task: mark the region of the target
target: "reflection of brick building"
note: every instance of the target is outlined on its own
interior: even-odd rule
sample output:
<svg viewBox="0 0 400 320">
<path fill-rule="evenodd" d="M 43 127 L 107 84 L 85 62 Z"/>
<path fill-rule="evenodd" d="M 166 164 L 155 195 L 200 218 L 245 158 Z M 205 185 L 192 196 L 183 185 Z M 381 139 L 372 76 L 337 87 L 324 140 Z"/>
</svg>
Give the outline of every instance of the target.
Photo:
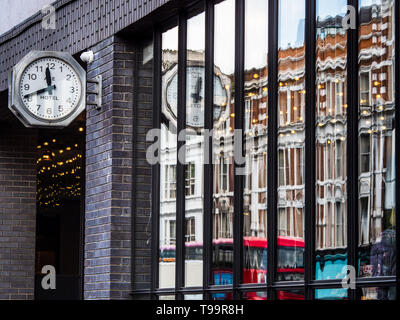
<svg viewBox="0 0 400 320">
<path fill-rule="evenodd" d="M 381 8 L 375 6 L 361 9 L 360 45 L 360 126 L 359 130 L 360 154 L 360 241 L 365 244 L 374 241 L 383 229 L 384 213 L 391 216 L 393 207 L 394 169 L 392 165 L 393 133 L 393 45 L 393 14 L 389 14 L 393 8 L 385 7 L 386 0 Z M 341 16 L 318 21 L 317 30 L 316 66 L 317 70 L 316 101 L 316 248 L 344 248 L 347 242 L 346 215 L 346 185 L 347 87 L 347 33 L 342 29 Z M 304 185 L 303 177 L 304 163 L 305 73 L 305 51 L 303 47 L 281 49 L 278 53 L 279 90 L 278 147 L 278 194 L 279 234 L 297 237 L 303 237 L 303 223 Z M 267 190 L 266 166 L 267 160 L 267 99 L 268 69 L 264 68 L 247 70 L 245 74 L 245 126 L 246 174 L 244 196 L 245 234 L 263 236 L 266 226 L 265 218 Z"/>
<path fill-rule="evenodd" d="M 394 186 L 395 173 L 394 166 L 394 56 L 394 1 L 383 1 L 381 6 L 374 5 L 361 11 L 361 22 L 359 38 L 359 79 L 360 93 L 359 150 L 360 154 L 359 171 L 359 219 L 360 223 L 359 240 L 359 245 L 365 245 L 377 242 L 383 231 L 393 224 L 395 203 Z"/>
<path fill-rule="evenodd" d="M 347 35 L 342 26 L 341 16 L 317 22 L 316 64 L 317 70 L 316 105 L 316 228 L 316 249 L 345 247 L 346 243 L 346 175 L 346 146 L 347 124 L 347 94 L 346 90 L 347 84 Z"/>
<path fill-rule="evenodd" d="M 393 30 L 390 19 L 383 6 L 380 17 L 377 6 L 361 10 L 360 49 L 360 125 L 359 129 L 360 153 L 360 242 L 365 243 L 375 240 L 383 229 L 383 218 L 391 214 L 394 185 L 394 167 L 392 167 L 393 129 L 392 119 L 394 115 L 393 98 Z M 346 219 L 347 197 L 346 185 L 347 95 L 347 35 L 341 27 L 341 16 L 318 21 L 317 28 L 316 68 L 317 72 L 316 99 L 316 248 L 321 249 L 346 247 L 347 239 Z M 279 90 L 278 139 L 278 195 L 279 235 L 303 237 L 304 178 L 305 94 L 305 47 L 295 47 L 281 48 L 278 53 Z M 245 71 L 244 141 L 246 169 L 244 191 L 244 236 L 266 237 L 267 192 L 268 74 L 268 66 Z M 234 101 L 228 97 L 227 104 L 214 124 L 214 164 L 214 238 L 232 238 L 233 214 L 233 159 Z M 231 89 L 232 75 L 220 75 L 227 89 Z M 202 170 L 202 166 L 196 165 L 196 170 Z"/>
<path fill-rule="evenodd" d="M 244 190 L 244 236 L 251 236 L 266 237 L 267 191 L 267 147 L 268 105 L 267 98 L 268 73 L 267 68 L 247 70 L 245 76 L 245 95 L 244 132 L 246 171 Z"/>
</svg>

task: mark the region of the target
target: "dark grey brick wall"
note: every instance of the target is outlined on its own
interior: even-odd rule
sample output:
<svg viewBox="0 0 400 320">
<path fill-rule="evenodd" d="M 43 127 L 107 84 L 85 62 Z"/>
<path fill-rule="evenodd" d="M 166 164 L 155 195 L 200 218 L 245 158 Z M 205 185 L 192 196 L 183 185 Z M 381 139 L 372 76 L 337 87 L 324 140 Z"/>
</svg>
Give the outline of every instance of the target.
<svg viewBox="0 0 400 320">
<path fill-rule="evenodd" d="M 103 105 L 100 111 L 89 109 L 87 113 L 86 156 L 86 198 L 84 293 L 84 299 L 130 299 L 131 285 L 131 233 L 132 177 L 132 126 L 133 92 L 134 51 L 132 45 L 120 37 L 112 36 L 90 49 L 95 52 L 95 61 L 88 66 L 88 79 L 100 74 L 103 78 Z"/>
<path fill-rule="evenodd" d="M 150 43 L 143 44 L 138 44 L 138 50 L 136 50 L 135 86 L 134 105 L 134 156 L 135 162 L 134 187 L 134 244 L 134 259 L 133 263 L 134 273 L 134 290 L 143 290 L 150 289 L 151 269 L 151 167 L 146 160 L 146 150 L 150 143 L 145 141 L 148 130 L 152 128 L 152 82 L 153 76 L 152 61 L 143 64 L 143 51 L 142 47 Z M 135 298 L 140 298 L 140 296 L 135 296 Z"/>
<path fill-rule="evenodd" d="M 36 214 L 36 157 L 37 130 L 22 128 L 20 124 L 12 125 L 6 125 L 0 122 L 0 299 L 34 299 L 35 238 Z"/>
</svg>

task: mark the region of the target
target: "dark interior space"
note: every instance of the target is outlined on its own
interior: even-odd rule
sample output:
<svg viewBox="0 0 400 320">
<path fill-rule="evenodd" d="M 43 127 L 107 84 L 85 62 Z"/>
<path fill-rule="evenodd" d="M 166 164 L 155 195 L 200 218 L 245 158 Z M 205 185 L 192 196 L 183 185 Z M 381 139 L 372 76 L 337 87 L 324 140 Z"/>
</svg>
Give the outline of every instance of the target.
<svg viewBox="0 0 400 320">
<path fill-rule="evenodd" d="M 82 299 L 82 252 L 84 201 L 84 184 L 85 118 L 83 113 L 70 127 L 60 130 L 40 130 L 37 149 L 37 217 L 36 228 L 37 232 L 36 245 L 36 260 L 35 271 L 36 275 L 35 296 L 36 300 L 69 299 Z M 43 290 L 41 283 L 43 277 L 42 268 L 47 265 L 54 266 L 56 271 L 56 290 Z"/>
</svg>

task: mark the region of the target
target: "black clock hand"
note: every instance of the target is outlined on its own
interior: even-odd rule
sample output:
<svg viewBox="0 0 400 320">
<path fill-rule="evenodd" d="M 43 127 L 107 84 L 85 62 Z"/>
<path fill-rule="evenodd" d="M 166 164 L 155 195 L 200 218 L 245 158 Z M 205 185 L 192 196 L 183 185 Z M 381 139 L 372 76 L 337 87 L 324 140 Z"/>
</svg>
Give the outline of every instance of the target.
<svg viewBox="0 0 400 320">
<path fill-rule="evenodd" d="M 196 83 L 196 92 L 194 93 L 192 93 L 191 97 L 192 97 L 195 103 L 197 103 L 201 100 L 200 95 L 202 84 L 202 80 L 199 76 Z"/>
<path fill-rule="evenodd" d="M 35 92 L 30 93 L 25 95 L 24 98 L 28 98 L 29 96 L 34 95 L 34 94 L 39 95 L 47 91 L 49 91 L 57 88 L 55 87 L 57 86 L 53 85 L 48 87 L 47 87 L 43 89 L 41 89 Z"/>
<path fill-rule="evenodd" d="M 197 83 L 198 87 L 197 85 L 197 96 L 199 100 L 198 101 L 202 100 L 201 99 L 200 94 L 201 93 L 202 85 L 203 82 L 201 77 L 199 77 Z"/>
<path fill-rule="evenodd" d="M 49 67 L 47 67 L 46 70 L 46 80 L 48 87 L 49 90 L 48 91 L 50 95 L 52 95 L 52 91 L 51 84 L 52 84 L 51 75 Z"/>
<path fill-rule="evenodd" d="M 51 75 L 50 70 L 47 66 L 46 71 L 46 81 L 48 86 L 51 86 Z"/>
</svg>

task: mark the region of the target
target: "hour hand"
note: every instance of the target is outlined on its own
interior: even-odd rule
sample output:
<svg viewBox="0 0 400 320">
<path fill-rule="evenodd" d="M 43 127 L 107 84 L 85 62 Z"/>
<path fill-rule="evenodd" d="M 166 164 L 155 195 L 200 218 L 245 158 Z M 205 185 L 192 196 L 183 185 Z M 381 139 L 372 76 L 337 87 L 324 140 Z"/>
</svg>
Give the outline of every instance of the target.
<svg viewBox="0 0 400 320">
<path fill-rule="evenodd" d="M 49 89 L 49 91 L 48 89 L 50 95 L 52 95 L 52 91 L 51 84 L 52 84 L 51 73 L 49 67 L 47 67 L 46 70 L 46 79 L 47 85 Z"/>
<path fill-rule="evenodd" d="M 47 66 L 46 71 L 46 81 L 48 86 L 51 86 L 51 81 L 52 83 L 51 79 L 51 75 L 50 70 Z"/>
<path fill-rule="evenodd" d="M 202 80 L 199 76 L 197 79 L 196 86 L 196 92 L 191 94 L 191 96 L 194 100 L 195 103 L 197 103 L 201 100 L 200 91 L 201 93 L 202 84 Z"/>
<path fill-rule="evenodd" d="M 49 86 L 45 88 L 39 90 L 35 92 L 34 92 L 24 95 L 24 98 L 28 98 L 29 96 L 34 95 L 34 94 L 39 95 L 47 91 L 50 92 L 51 90 L 51 93 L 53 89 L 56 89 L 56 86 L 54 85 L 50 86 Z"/>
</svg>

